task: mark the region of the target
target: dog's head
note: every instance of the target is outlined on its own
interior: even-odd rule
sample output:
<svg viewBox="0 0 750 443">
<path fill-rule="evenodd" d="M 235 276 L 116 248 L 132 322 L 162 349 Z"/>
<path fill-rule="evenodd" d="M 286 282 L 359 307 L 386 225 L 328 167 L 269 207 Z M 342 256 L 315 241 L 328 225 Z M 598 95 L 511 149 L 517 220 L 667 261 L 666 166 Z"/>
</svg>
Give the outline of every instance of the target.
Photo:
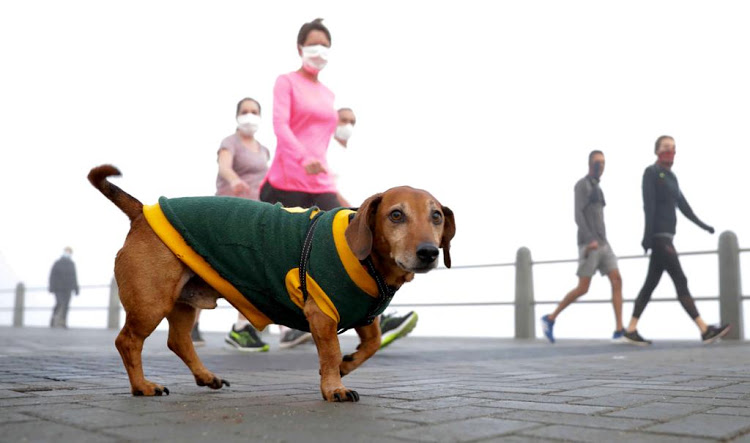
<svg viewBox="0 0 750 443">
<path fill-rule="evenodd" d="M 443 248 L 443 259 L 446 267 L 451 267 L 450 242 L 455 234 L 455 222 L 453 212 L 426 191 L 405 186 L 390 189 L 384 193 L 373 195 L 363 203 L 350 223 L 345 233 L 348 244 L 358 259 L 363 260 L 374 251 L 384 258 L 392 260 L 399 268 L 408 273 L 424 273 L 436 267 L 439 248 Z"/>
</svg>

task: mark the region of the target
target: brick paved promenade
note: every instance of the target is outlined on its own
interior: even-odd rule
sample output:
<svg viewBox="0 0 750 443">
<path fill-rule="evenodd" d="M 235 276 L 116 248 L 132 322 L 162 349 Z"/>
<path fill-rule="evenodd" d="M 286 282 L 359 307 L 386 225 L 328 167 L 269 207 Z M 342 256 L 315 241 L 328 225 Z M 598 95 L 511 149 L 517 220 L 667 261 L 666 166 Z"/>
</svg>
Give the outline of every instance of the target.
<svg viewBox="0 0 750 443">
<path fill-rule="evenodd" d="M 661 342 L 644 349 L 598 341 L 563 341 L 557 344 L 491 339 L 443 339 L 410 337 L 394 344 L 344 380 L 347 386 L 362 394 L 359 404 L 327 404 L 320 399 L 316 352 L 311 344 L 280 352 L 274 345 L 270 353 L 243 355 L 222 348 L 222 334 L 206 334 L 208 345 L 198 350 L 207 366 L 231 382 L 231 387 L 217 391 L 196 387 L 186 367 L 165 346 L 166 334 L 158 331 L 147 342 L 144 358 L 147 377 L 170 388 L 171 396 L 150 398 L 129 396 L 127 378 L 113 344 L 115 332 L 100 330 L 58 330 L 0 327 L 0 441 L 98 442 L 151 440 L 189 442 L 282 441 L 286 442 L 523 441 L 639 441 L 643 442 L 750 441 L 750 343 L 725 342 L 705 347 L 697 342 Z M 354 349 L 356 339 L 343 336 L 344 350 Z"/>
</svg>

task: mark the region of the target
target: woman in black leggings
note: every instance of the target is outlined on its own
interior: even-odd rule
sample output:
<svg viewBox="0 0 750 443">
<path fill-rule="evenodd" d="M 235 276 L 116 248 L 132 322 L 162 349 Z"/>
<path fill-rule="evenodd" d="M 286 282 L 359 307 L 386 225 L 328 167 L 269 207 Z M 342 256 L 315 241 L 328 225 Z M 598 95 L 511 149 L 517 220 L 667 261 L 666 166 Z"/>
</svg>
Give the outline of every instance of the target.
<svg viewBox="0 0 750 443">
<path fill-rule="evenodd" d="M 710 343 L 725 335 L 730 329 L 729 324 L 718 327 L 706 325 L 700 316 L 688 288 L 687 279 L 681 267 L 678 256 L 673 244 L 676 224 L 676 207 L 680 210 L 687 218 L 703 229 L 713 234 L 714 228 L 704 223 L 696 216 L 679 188 L 677 178 L 671 170 L 675 154 L 675 140 L 670 136 L 661 136 L 656 140 L 655 149 L 658 159 L 656 163 L 646 168 L 643 177 L 643 195 L 645 218 L 645 230 L 642 245 L 645 251 L 652 250 L 646 280 L 636 300 L 631 320 L 624 337 L 633 344 L 647 345 L 652 342 L 644 339 L 637 332 L 637 323 L 664 271 L 668 273 L 674 282 L 678 299 L 685 310 L 695 322 L 701 332 L 703 342 Z"/>
</svg>

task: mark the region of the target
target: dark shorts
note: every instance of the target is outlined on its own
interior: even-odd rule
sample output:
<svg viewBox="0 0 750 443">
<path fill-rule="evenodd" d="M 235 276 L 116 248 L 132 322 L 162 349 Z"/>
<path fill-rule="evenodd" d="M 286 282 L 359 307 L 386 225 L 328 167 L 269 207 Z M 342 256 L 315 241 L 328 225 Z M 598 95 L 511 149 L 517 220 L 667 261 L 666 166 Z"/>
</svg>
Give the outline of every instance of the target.
<svg viewBox="0 0 750 443">
<path fill-rule="evenodd" d="M 295 207 L 308 208 L 316 206 L 322 210 L 330 210 L 341 206 L 335 193 L 311 193 L 281 190 L 273 187 L 267 180 L 263 185 L 260 191 L 260 200 L 264 202 L 275 204 L 280 203 L 285 207 Z"/>
</svg>

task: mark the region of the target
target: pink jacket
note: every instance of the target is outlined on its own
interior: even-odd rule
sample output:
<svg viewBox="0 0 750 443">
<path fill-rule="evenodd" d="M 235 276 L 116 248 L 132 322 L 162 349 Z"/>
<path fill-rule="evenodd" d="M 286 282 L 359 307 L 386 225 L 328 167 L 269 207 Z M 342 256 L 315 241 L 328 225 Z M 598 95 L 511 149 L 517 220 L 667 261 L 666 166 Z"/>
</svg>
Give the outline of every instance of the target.
<svg viewBox="0 0 750 443">
<path fill-rule="evenodd" d="M 326 154 L 328 146 L 337 125 L 338 116 L 334 106 L 334 94 L 322 83 L 313 81 L 296 72 L 292 72 L 278 77 L 274 87 L 273 120 L 274 129 L 277 139 L 277 145 L 273 161 L 266 178 L 274 188 L 289 191 L 312 193 L 323 193 L 336 192 L 335 179 L 331 172 L 310 175 L 306 173 L 304 166 L 314 160 L 321 162 L 327 170 Z"/>
</svg>

